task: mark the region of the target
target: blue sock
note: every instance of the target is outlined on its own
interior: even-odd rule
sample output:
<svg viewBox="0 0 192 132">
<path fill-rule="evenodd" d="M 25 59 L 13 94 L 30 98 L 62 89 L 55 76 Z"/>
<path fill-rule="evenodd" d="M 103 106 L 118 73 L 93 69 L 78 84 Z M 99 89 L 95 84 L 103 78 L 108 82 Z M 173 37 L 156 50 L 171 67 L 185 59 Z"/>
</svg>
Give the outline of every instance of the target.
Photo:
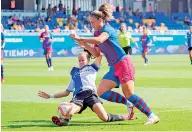
<svg viewBox="0 0 192 132">
<path fill-rule="evenodd" d="M 1 79 L 4 79 L 4 67 L 5 66 L 1 65 Z"/>
<path fill-rule="evenodd" d="M 50 68 L 52 65 L 52 60 L 53 59 L 49 58 L 49 62 Z"/>
<path fill-rule="evenodd" d="M 145 57 L 144 59 L 145 63 L 148 63 L 148 59 Z"/>
<path fill-rule="evenodd" d="M 46 58 L 46 62 L 48 66 L 49 67 L 50 67 L 49 63 L 49 59 Z"/>
<path fill-rule="evenodd" d="M 145 116 L 149 116 L 152 112 L 143 99 L 138 96 L 134 94 L 127 100 L 129 101 L 137 108 L 143 113 L 147 115 Z"/>
<path fill-rule="evenodd" d="M 100 96 L 101 98 L 111 102 L 121 103 L 126 105 L 127 103 L 127 101 L 125 97 L 118 93 L 113 91 L 108 91 L 104 93 Z"/>
</svg>

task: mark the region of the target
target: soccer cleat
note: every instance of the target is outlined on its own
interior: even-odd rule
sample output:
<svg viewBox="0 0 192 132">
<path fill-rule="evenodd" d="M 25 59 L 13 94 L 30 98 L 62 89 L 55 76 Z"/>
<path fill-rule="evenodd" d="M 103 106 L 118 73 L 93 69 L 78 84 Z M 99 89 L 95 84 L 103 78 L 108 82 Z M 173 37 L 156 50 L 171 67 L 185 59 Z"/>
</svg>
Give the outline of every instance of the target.
<svg viewBox="0 0 192 132">
<path fill-rule="evenodd" d="M 53 116 L 52 118 L 52 122 L 58 126 L 63 126 L 63 124 L 62 120 L 60 120 L 57 116 Z"/>
<path fill-rule="evenodd" d="M 127 106 L 128 112 L 128 120 L 133 120 L 134 114 L 134 106 Z"/>
<path fill-rule="evenodd" d="M 159 116 L 157 116 L 152 113 L 148 118 L 147 122 L 143 125 L 150 125 L 158 123 L 160 120 L 158 117 Z"/>
<path fill-rule="evenodd" d="M 52 65 L 50 68 L 50 71 L 53 71 L 54 69 Z"/>
<path fill-rule="evenodd" d="M 52 118 L 52 122 L 58 126 L 67 126 L 70 121 L 71 118 L 69 119 L 58 118 L 57 116 L 53 116 Z"/>
<path fill-rule="evenodd" d="M 49 66 L 48 71 L 51 71 L 50 67 Z"/>
<path fill-rule="evenodd" d="M 149 64 L 145 63 L 144 66 L 147 66 Z"/>
</svg>

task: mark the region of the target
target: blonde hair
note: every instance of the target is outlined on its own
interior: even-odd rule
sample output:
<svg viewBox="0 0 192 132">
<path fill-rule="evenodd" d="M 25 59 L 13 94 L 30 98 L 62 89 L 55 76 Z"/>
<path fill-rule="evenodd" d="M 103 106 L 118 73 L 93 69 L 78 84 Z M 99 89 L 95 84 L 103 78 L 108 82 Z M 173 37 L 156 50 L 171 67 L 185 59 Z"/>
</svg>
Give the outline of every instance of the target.
<svg viewBox="0 0 192 132">
<path fill-rule="evenodd" d="M 92 16 L 98 19 L 101 18 L 105 21 L 109 21 L 113 19 L 114 19 L 113 14 L 112 6 L 110 4 L 106 3 L 102 5 L 99 7 L 99 10 L 96 10 L 91 13 L 91 17 Z"/>
</svg>

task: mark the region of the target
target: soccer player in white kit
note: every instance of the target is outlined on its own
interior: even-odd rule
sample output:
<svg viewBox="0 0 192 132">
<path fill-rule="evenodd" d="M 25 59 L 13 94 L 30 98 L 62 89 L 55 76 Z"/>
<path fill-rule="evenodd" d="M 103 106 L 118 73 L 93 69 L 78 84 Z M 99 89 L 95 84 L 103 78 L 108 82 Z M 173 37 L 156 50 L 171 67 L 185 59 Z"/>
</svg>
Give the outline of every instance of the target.
<svg viewBox="0 0 192 132">
<path fill-rule="evenodd" d="M 92 64 L 89 64 L 90 59 L 91 55 L 90 54 L 86 52 L 82 52 L 78 57 L 79 65 L 79 67 L 73 67 L 70 74 L 71 78 L 70 82 L 66 90 L 62 92 L 55 94 L 48 94 L 44 92 L 40 91 L 39 91 L 38 95 L 43 98 L 59 98 L 68 96 L 71 92 L 73 93 L 73 97 L 71 101 L 72 107 L 72 109 L 70 113 L 70 117 L 72 117 L 72 115 L 76 113 L 80 113 L 86 109 L 87 107 L 91 108 L 93 112 L 95 112 L 100 119 L 107 122 L 114 121 L 119 121 L 128 120 L 128 115 L 124 116 L 118 115 L 108 114 L 105 110 L 101 103 L 101 102 L 96 94 L 96 86 L 95 84 L 97 73 L 101 64 L 101 60 L 102 56 L 101 55 L 94 60 L 96 61 Z M 56 116 L 52 116 L 52 120 L 55 124 L 59 126 L 63 126 L 65 120 Z"/>
</svg>

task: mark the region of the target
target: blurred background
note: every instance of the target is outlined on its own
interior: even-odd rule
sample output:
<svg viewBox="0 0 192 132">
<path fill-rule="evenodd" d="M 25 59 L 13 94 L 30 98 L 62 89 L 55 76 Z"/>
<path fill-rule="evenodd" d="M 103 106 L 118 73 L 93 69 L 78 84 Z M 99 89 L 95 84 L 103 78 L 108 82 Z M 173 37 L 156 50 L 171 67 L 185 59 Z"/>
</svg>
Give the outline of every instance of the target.
<svg viewBox="0 0 192 132">
<path fill-rule="evenodd" d="M 106 2 L 112 4 L 114 12 L 115 20 L 109 23 L 118 30 L 121 22 L 125 22 L 128 26 L 128 30 L 140 30 L 144 26 L 151 30 L 167 30 L 171 29 L 182 30 L 187 29 L 187 27 L 192 21 L 192 0 L 2 0 L 1 3 L 2 14 L 1 15 L 1 21 L 5 29 L 18 30 L 34 30 L 38 32 L 42 29 L 45 24 L 49 25 L 50 29 L 54 29 L 54 32 L 58 32 L 61 30 L 76 29 L 83 30 L 88 33 L 91 28 L 88 19 L 90 12 L 96 9 L 102 4 Z"/>
</svg>

